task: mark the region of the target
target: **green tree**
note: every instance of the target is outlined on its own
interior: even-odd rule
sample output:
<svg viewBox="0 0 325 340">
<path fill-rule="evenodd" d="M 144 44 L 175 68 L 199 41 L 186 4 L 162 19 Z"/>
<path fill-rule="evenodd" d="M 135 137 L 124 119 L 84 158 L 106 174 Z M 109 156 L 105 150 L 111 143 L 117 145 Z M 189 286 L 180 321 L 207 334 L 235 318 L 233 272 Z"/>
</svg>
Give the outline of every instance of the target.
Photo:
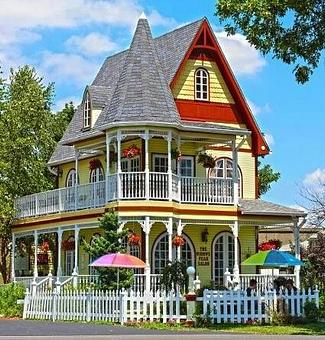
<svg viewBox="0 0 325 340">
<path fill-rule="evenodd" d="M 0 76 L 0 262 L 0 270 L 4 283 L 9 280 L 9 262 L 8 257 L 10 249 L 11 235 L 11 227 L 14 216 L 14 198 L 45 190 L 52 189 L 55 183 L 55 179 L 48 169 L 47 162 L 70 119 L 73 108 L 70 104 L 57 114 L 51 113 L 51 107 L 53 96 L 53 84 L 44 85 L 42 79 L 37 76 L 35 69 L 28 66 L 24 66 L 16 71 L 11 70 L 7 84 Z"/>
<path fill-rule="evenodd" d="M 300 83 L 304 83 L 308 81 L 313 71 L 318 65 L 320 60 L 321 54 L 325 47 L 325 9 L 324 0 L 311 0 L 307 1 L 289 0 L 218 0 L 216 7 L 216 14 L 222 22 L 226 21 L 225 29 L 230 34 L 234 34 L 238 32 L 242 32 L 250 43 L 254 46 L 264 55 L 272 53 L 274 57 L 288 64 L 293 64 L 296 80 Z"/>
<path fill-rule="evenodd" d="M 103 255 L 110 253 L 118 253 L 116 252 L 125 253 L 127 249 L 122 245 L 121 240 L 127 236 L 128 232 L 127 230 L 118 231 L 119 227 L 118 217 L 115 212 L 111 211 L 103 216 L 99 221 L 99 227 L 102 232 L 101 236 L 92 239 L 89 243 L 84 240 L 84 247 L 92 259 L 98 258 Z M 100 286 L 106 289 L 117 289 L 117 268 L 96 268 L 99 274 Z M 119 287 L 124 287 L 126 288 L 130 287 L 133 281 L 133 276 L 131 271 L 126 269 L 119 269 Z"/>
<path fill-rule="evenodd" d="M 258 172 L 259 190 L 258 195 L 259 193 L 259 197 L 267 192 L 271 189 L 271 183 L 276 182 L 280 179 L 280 175 L 281 176 L 279 172 L 275 172 L 271 166 L 271 165 L 267 164 L 262 166 L 260 162 L 258 162 Z"/>
</svg>

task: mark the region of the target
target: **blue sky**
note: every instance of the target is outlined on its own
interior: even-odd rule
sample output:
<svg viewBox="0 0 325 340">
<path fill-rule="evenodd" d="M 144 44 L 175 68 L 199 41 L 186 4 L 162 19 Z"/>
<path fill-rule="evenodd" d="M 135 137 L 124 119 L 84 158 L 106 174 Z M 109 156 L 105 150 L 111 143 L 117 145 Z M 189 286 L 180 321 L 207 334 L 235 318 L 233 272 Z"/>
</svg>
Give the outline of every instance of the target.
<svg viewBox="0 0 325 340">
<path fill-rule="evenodd" d="M 78 105 L 85 86 L 91 82 L 105 57 L 128 47 L 137 19 L 142 11 L 146 13 L 155 36 L 204 16 L 208 18 L 247 98 L 262 130 L 266 135 L 273 153 L 262 161 L 270 163 L 276 170 L 281 171 L 281 179 L 264 198 L 272 201 L 290 205 L 303 203 L 298 192 L 301 185 L 313 186 L 320 178 L 325 180 L 325 160 L 323 146 L 325 116 L 323 100 L 324 92 L 324 58 L 308 84 L 298 86 L 292 73 L 292 67 L 285 65 L 279 61 L 273 60 L 271 56 L 263 57 L 247 43 L 242 35 L 227 38 L 214 14 L 215 1 L 209 0 L 202 1 L 192 0 L 183 1 L 125 0 L 68 0 L 28 0 L 0 0 L 0 63 L 6 75 L 9 68 L 32 63 L 47 82 L 55 82 L 56 95 L 53 108 L 61 108 L 63 103 L 71 99 Z"/>
</svg>

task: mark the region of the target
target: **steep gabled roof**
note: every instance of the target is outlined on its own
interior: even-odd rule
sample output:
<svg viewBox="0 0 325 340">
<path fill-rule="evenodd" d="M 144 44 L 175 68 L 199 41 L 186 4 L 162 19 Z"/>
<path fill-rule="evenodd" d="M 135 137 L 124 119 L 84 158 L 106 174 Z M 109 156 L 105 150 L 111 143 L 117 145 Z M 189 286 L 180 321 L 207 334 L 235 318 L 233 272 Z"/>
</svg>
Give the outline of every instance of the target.
<svg viewBox="0 0 325 340">
<path fill-rule="evenodd" d="M 125 122 L 158 122 L 179 123 L 180 119 L 173 96 L 165 77 L 153 40 L 147 19 L 139 19 L 138 24 L 132 42 L 125 59 L 124 66 L 109 104 L 105 106 L 94 127 L 102 130 L 108 123 Z"/>
</svg>

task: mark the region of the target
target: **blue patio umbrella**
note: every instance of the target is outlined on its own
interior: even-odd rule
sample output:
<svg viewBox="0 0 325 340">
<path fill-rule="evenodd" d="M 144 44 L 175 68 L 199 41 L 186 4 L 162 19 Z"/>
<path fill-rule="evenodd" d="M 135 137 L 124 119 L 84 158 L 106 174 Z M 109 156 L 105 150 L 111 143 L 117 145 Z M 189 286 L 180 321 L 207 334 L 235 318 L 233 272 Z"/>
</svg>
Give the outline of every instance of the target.
<svg viewBox="0 0 325 340">
<path fill-rule="evenodd" d="M 242 265 L 260 266 L 267 267 L 286 267 L 291 266 L 304 265 L 304 263 L 289 253 L 277 250 L 269 250 L 265 251 L 261 251 L 249 257 L 249 258 L 242 262 Z"/>
</svg>

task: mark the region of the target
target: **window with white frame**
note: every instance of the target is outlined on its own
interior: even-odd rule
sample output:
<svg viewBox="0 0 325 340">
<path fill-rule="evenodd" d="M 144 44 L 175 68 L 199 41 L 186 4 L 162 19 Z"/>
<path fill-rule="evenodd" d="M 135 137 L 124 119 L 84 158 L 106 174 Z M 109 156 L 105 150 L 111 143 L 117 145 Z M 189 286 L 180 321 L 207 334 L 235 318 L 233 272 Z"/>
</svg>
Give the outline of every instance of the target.
<svg viewBox="0 0 325 340">
<path fill-rule="evenodd" d="M 169 247 L 168 240 L 168 234 L 164 233 L 157 238 L 153 247 L 153 253 L 152 263 L 153 273 L 157 274 L 161 274 L 168 263 L 168 251 Z M 194 247 L 190 238 L 183 234 L 182 237 L 184 238 L 185 244 L 181 248 L 181 261 L 185 261 L 186 267 L 195 265 L 194 260 L 195 260 L 194 251 Z M 173 246 L 173 250 L 172 259 L 176 259 L 177 247 Z"/>
<path fill-rule="evenodd" d="M 180 175 L 183 177 L 194 177 L 194 158 L 191 156 L 182 156 L 180 160 L 179 161 L 179 165 Z"/>
<path fill-rule="evenodd" d="M 100 166 L 93 169 L 91 170 L 90 177 L 90 182 L 93 183 L 104 181 L 104 172 L 102 167 Z"/>
<path fill-rule="evenodd" d="M 83 108 L 83 124 L 84 128 L 89 128 L 91 125 L 91 105 L 89 92 L 87 92 L 85 98 Z"/>
<path fill-rule="evenodd" d="M 129 158 L 125 158 L 121 159 L 121 171 L 124 172 L 139 172 L 140 170 L 140 156 L 135 156 L 137 157 Z"/>
<path fill-rule="evenodd" d="M 154 154 L 153 157 L 153 170 L 154 172 L 167 173 L 168 169 L 168 156 L 166 155 Z"/>
<path fill-rule="evenodd" d="M 232 179 L 233 173 L 233 162 L 231 159 L 225 158 L 218 158 L 216 162 L 215 168 L 210 172 L 210 176 L 211 178 L 224 179 Z M 238 166 L 237 170 L 238 178 L 238 183 L 239 197 L 241 197 L 241 187 L 242 183 L 241 172 Z"/>
<path fill-rule="evenodd" d="M 76 182 L 76 173 L 75 169 L 71 169 L 68 173 L 67 175 L 66 182 L 66 187 L 71 187 L 75 186 Z"/>
<path fill-rule="evenodd" d="M 195 73 L 195 99 L 200 100 L 208 101 L 209 99 L 209 78 L 208 71 L 202 68 L 198 68 Z"/>
</svg>

